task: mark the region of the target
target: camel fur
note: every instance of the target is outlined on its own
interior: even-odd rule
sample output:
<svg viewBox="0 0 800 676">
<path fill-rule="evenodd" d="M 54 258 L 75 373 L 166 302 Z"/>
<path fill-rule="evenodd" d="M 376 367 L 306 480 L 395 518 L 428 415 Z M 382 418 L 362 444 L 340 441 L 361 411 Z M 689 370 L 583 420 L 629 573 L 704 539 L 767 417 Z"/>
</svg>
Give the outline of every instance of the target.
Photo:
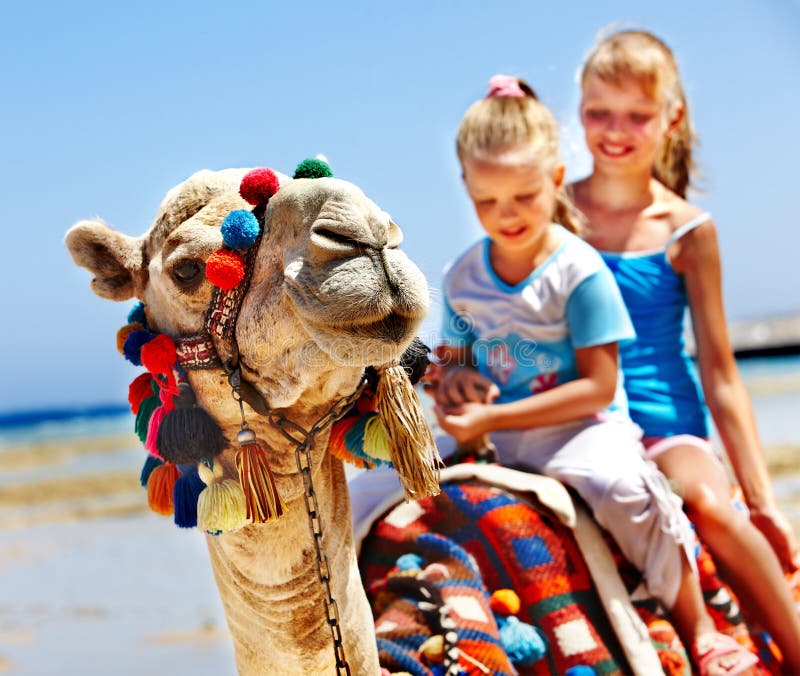
<svg viewBox="0 0 800 676">
<path fill-rule="evenodd" d="M 265 230 L 236 328 L 242 373 L 272 408 L 308 430 L 335 401 L 355 391 L 365 366 L 380 366 L 395 361 L 409 345 L 428 307 L 428 290 L 422 273 L 398 248 L 403 235 L 395 223 L 354 185 L 334 178 L 290 179 L 281 175 L 281 187 L 267 205 Z M 296 466 L 293 444 L 245 405 L 248 422 L 268 451 L 269 461 L 287 510 L 279 520 L 207 538 L 211 563 L 233 637 L 238 671 L 243 674 L 335 674 L 335 658 L 305 505 L 302 480 Z M 237 191 L 246 169 L 198 172 L 169 192 L 148 232 L 139 237 L 126 236 L 99 221 L 82 221 L 69 230 L 65 241 L 76 264 L 91 271 L 93 292 L 114 301 L 142 300 L 150 327 L 174 337 L 200 332 L 213 290 L 203 273 L 206 258 L 223 244 L 219 226 L 230 210 L 249 208 Z M 319 435 L 311 452 L 314 486 L 321 514 L 324 549 L 330 564 L 332 593 L 338 604 L 346 658 L 354 675 L 379 673 L 373 621 L 357 567 L 351 522 L 351 511 L 343 463 L 326 452 L 329 427 Z M 239 407 L 221 370 L 189 371 L 189 379 L 201 406 L 213 415 L 229 442 L 235 439 L 240 423 Z M 226 476 L 236 478 L 233 442 L 221 457 Z"/>
</svg>

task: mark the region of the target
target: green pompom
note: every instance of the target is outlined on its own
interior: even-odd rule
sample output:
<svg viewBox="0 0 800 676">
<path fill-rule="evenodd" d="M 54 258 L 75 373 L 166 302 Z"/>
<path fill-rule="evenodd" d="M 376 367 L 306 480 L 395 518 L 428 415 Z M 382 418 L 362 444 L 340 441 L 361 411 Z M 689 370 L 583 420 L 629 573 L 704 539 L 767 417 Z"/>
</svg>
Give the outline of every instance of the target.
<svg viewBox="0 0 800 676">
<path fill-rule="evenodd" d="M 319 159 L 311 158 L 304 160 L 297 165 L 293 177 L 294 179 L 303 178 L 313 178 L 333 177 L 333 173 L 329 165 L 324 161 Z"/>
</svg>

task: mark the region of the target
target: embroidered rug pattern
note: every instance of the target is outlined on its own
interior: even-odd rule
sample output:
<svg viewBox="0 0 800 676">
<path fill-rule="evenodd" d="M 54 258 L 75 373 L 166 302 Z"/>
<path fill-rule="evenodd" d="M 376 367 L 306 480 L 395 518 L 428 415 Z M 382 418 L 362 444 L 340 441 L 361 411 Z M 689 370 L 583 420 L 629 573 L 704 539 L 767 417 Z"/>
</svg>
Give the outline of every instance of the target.
<svg viewBox="0 0 800 676">
<path fill-rule="evenodd" d="M 418 649 L 434 634 L 414 601 L 400 595 L 386 594 L 387 580 L 398 573 L 396 559 L 411 552 L 442 564 L 450 577 L 435 584 L 471 590 L 470 604 L 485 615 L 490 593 L 503 588 L 515 589 L 522 601 L 518 618 L 537 627 L 547 639 L 546 655 L 531 666 L 515 666 L 520 674 L 564 674 L 568 668 L 583 665 L 592 667 L 597 674 L 619 674 L 628 671 L 623 652 L 609 624 L 571 531 L 546 512 L 500 489 L 476 482 L 445 483 L 439 496 L 398 505 L 375 523 L 363 544 L 359 559 L 362 576 L 375 614 L 381 664 L 391 672 L 402 671 L 423 676 L 446 672 L 422 658 Z M 780 673 L 773 643 L 764 633 L 749 632 L 732 593 L 720 580 L 707 550 L 697 545 L 701 582 L 709 610 L 719 629 L 760 655 L 763 663 L 756 669 L 759 674 Z M 689 658 L 676 633 L 653 598 L 634 604 L 646 625 L 666 674 L 692 674 Z M 495 653 L 499 644 L 496 625 L 488 616 L 476 638 L 464 618 L 454 613 L 459 648 L 475 659 L 501 660 Z M 641 581 L 641 575 L 625 560 L 608 537 L 623 580 L 631 592 Z M 458 664 L 464 674 L 481 674 L 481 670 L 461 657 Z M 474 576 L 458 555 L 459 550 L 468 553 L 477 566 Z M 492 673 L 504 674 L 499 662 L 493 662 Z"/>
</svg>

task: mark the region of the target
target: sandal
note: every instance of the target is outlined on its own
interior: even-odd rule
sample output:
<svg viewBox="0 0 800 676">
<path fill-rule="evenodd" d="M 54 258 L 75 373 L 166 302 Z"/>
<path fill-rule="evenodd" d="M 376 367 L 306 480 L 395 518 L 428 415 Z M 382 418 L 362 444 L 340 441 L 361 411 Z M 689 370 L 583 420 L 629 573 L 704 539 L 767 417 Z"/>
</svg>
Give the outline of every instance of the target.
<svg viewBox="0 0 800 676">
<path fill-rule="evenodd" d="M 736 676 L 749 670 L 759 662 L 758 657 L 729 636 L 718 632 L 714 632 L 702 635 L 694 644 L 692 652 L 695 663 L 701 676 L 705 676 L 708 672 L 709 663 L 723 656 L 738 656 L 737 662 L 727 669 L 722 667 L 725 676 Z"/>
</svg>

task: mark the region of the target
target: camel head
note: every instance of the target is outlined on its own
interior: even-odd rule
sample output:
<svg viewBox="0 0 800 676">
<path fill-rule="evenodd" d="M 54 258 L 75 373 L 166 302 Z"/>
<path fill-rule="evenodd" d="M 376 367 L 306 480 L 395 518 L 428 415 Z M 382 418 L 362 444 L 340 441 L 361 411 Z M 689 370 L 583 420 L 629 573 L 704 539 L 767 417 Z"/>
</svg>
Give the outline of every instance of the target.
<svg viewBox="0 0 800 676">
<path fill-rule="evenodd" d="M 249 288 L 241 306 L 234 333 L 244 375 L 272 408 L 287 408 L 305 397 L 327 399 L 352 386 L 365 366 L 380 366 L 396 360 L 408 346 L 429 306 L 426 279 L 398 247 L 403 237 L 398 226 L 354 185 L 331 177 L 291 179 L 280 176 L 280 188 L 263 211 L 263 234 L 254 263 Z M 252 208 L 239 194 L 239 186 L 247 170 L 200 171 L 169 192 L 148 232 L 136 238 L 123 235 L 99 221 L 82 221 L 70 230 L 65 241 L 76 263 L 93 273 L 92 289 L 100 296 L 119 301 L 136 297 L 144 303 L 148 324 L 153 330 L 177 337 L 201 332 L 214 289 L 205 274 L 206 261 L 223 243 L 220 225 L 232 210 Z"/>
<path fill-rule="evenodd" d="M 406 372 L 397 361 L 413 347 L 413 337 L 428 308 L 428 286 L 418 268 L 398 249 L 402 236 L 398 226 L 354 185 L 331 177 L 328 166 L 300 164 L 293 179 L 265 170 L 200 171 L 169 192 L 148 232 L 138 238 L 124 235 L 99 221 L 81 221 L 67 233 L 66 243 L 75 262 L 93 273 L 92 288 L 98 295 L 118 302 L 137 297 L 136 322 L 122 329 L 117 339 L 125 356 L 149 370 L 132 383 L 130 397 L 138 431 L 151 455 L 164 459 L 146 478 L 150 507 L 163 514 L 174 514 L 177 525 L 196 526 L 218 536 L 207 540 L 242 673 L 328 673 L 333 669 L 332 631 L 341 630 L 354 673 L 376 673 L 377 653 L 369 607 L 357 572 L 346 478 L 340 459 L 362 459 L 362 464 L 393 463 L 411 498 L 438 492 L 438 454 Z M 346 598 L 339 624 L 333 628 L 323 610 Z"/>
</svg>

